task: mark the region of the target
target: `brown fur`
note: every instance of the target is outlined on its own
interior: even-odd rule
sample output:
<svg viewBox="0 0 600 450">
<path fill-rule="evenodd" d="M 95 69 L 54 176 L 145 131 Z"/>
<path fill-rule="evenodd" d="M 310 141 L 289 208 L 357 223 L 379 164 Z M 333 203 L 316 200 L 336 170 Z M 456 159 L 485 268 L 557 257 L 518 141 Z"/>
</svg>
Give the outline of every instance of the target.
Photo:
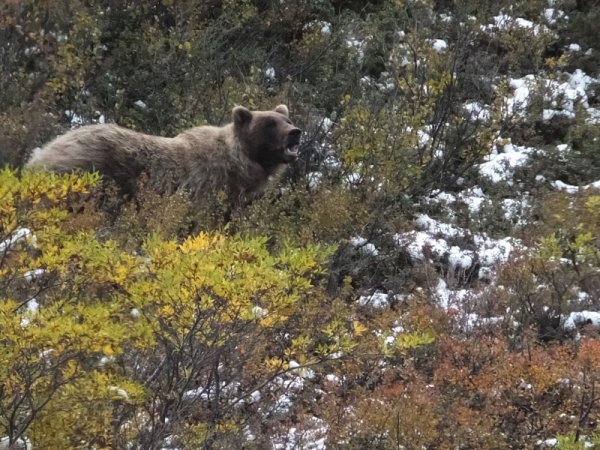
<svg viewBox="0 0 600 450">
<path fill-rule="evenodd" d="M 225 191 L 232 206 L 246 203 L 262 192 L 269 178 L 283 165 L 295 159 L 301 131 L 292 125 L 286 105 L 279 105 L 272 111 L 250 111 L 242 107 L 235 107 L 232 112 L 233 123 L 221 127 L 205 126 L 192 128 L 172 138 L 147 135 L 111 124 L 86 126 L 69 132 L 52 141 L 33 155 L 27 166 L 44 167 L 59 172 L 67 172 L 77 169 L 85 171 L 98 171 L 104 176 L 115 180 L 125 192 L 134 192 L 140 174 L 147 174 L 151 185 L 161 193 L 170 194 L 182 189 L 188 191 L 193 201 L 198 202 L 219 191 Z"/>
</svg>

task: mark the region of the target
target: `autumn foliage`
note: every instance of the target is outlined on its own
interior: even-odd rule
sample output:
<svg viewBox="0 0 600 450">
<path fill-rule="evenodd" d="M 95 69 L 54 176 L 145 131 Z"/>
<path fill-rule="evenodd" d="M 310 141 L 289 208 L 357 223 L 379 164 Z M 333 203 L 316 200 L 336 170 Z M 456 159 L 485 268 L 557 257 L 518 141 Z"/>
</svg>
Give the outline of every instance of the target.
<svg viewBox="0 0 600 450">
<path fill-rule="evenodd" d="M 208 1 L 10 0 L 0 3 L 0 448 L 67 449 L 488 449 L 599 448 L 600 199 L 597 182 L 600 176 L 598 107 L 599 1 L 485 1 L 399 0 Z M 223 201 L 204 209 L 191 203 L 186 191 L 163 197 L 140 181 L 135 198 L 124 198 L 96 174 L 60 175 L 22 170 L 33 149 L 74 127 L 105 122 L 160 136 L 173 136 L 191 126 L 227 123 L 235 104 L 266 111 L 281 103 L 288 104 L 295 123 L 304 131 L 299 157 L 259 200 L 228 215 Z M 492 154 L 504 156 L 512 178 L 493 182 L 480 170 Z M 560 99 L 549 86 L 568 86 L 577 70 L 582 83 Z M 482 246 L 501 241 L 511 252 L 490 264 L 495 248 Z M 529 149 L 526 165 L 511 167 L 518 152 L 501 153 L 519 147 Z M 524 110 L 517 108 L 517 92 L 528 88 Z M 450 259 L 460 253 L 471 258 L 463 267 Z M 435 222 L 444 225 L 449 234 L 422 227 Z"/>
</svg>

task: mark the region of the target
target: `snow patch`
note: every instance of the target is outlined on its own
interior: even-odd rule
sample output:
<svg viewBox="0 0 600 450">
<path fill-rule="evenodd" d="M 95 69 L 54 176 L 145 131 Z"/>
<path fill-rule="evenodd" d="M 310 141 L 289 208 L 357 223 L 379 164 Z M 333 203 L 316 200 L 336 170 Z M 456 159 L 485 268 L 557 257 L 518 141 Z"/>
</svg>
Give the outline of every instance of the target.
<svg viewBox="0 0 600 450">
<path fill-rule="evenodd" d="M 265 73 L 265 76 L 268 80 L 273 81 L 276 79 L 275 69 L 274 68 L 269 66 L 270 67 L 267 67 L 264 73 Z"/>
<path fill-rule="evenodd" d="M 21 228 L 10 234 L 8 238 L 1 242 L 0 243 L 0 252 L 4 252 L 9 250 L 12 247 L 18 242 L 30 236 L 32 231 L 27 228 Z"/>
<path fill-rule="evenodd" d="M 484 177 L 495 183 L 503 181 L 512 184 L 512 177 L 515 169 L 524 165 L 528 162 L 530 154 L 535 153 L 536 149 L 528 147 L 518 146 L 508 143 L 503 146 L 503 153 L 494 152 L 486 157 L 486 162 L 479 165 L 479 172 Z"/>
<path fill-rule="evenodd" d="M 440 52 L 445 51 L 448 47 L 448 45 L 446 41 L 441 39 L 434 39 L 432 43 L 432 46 L 435 51 Z"/>
<path fill-rule="evenodd" d="M 46 273 L 45 269 L 33 269 L 35 270 L 28 271 L 23 274 L 23 278 L 28 282 L 32 282 L 37 279 L 41 277 Z"/>
<path fill-rule="evenodd" d="M 274 450 L 295 450 L 299 449 L 306 450 L 326 450 L 325 444 L 328 428 L 325 422 L 321 419 L 313 416 L 308 421 L 304 428 L 294 427 L 289 428 L 286 433 L 275 437 L 272 442 Z"/>
<path fill-rule="evenodd" d="M 381 292 L 377 291 L 371 295 L 362 296 L 358 299 L 357 303 L 361 306 L 370 306 L 376 308 L 386 308 L 389 304 L 389 295 Z"/>
<path fill-rule="evenodd" d="M 374 244 L 368 242 L 367 239 L 360 236 L 357 236 L 350 239 L 350 244 L 359 249 L 361 253 L 368 255 L 377 256 L 379 255 L 379 251 Z"/>
<path fill-rule="evenodd" d="M 577 186 L 568 184 L 558 180 L 551 182 L 551 184 L 554 188 L 560 191 L 563 191 L 569 194 L 574 194 L 582 190 L 595 189 L 600 190 L 600 180 L 583 186 Z"/>
<path fill-rule="evenodd" d="M 0 450 L 31 450 L 34 448 L 28 438 L 19 438 L 15 440 L 11 444 L 9 436 L 5 436 L 0 438 Z"/>
<path fill-rule="evenodd" d="M 563 325 L 564 330 L 575 330 L 579 324 L 580 325 L 590 324 L 597 328 L 600 328 L 600 312 L 594 311 L 581 311 L 577 312 L 573 312 L 564 320 Z"/>
<path fill-rule="evenodd" d="M 489 238 L 486 234 L 475 234 L 452 225 L 439 222 L 426 215 L 420 215 L 416 221 L 417 226 L 426 231 L 411 231 L 394 235 L 394 239 L 398 246 L 406 251 L 413 260 L 424 260 L 428 258 L 438 262 L 446 263 L 451 270 L 465 271 L 479 264 L 479 278 L 488 280 L 492 278 L 497 266 L 507 262 L 516 245 L 510 237 L 498 240 Z M 462 299 L 466 297 L 468 291 L 458 291 L 448 292 L 445 283 L 443 286 L 438 284 L 437 293 L 442 304 L 447 306 L 452 300 Z M 467 242 L 471 241 L 473 249 L 466 249 L 456 245 L 450 245 L 446 240 L 461 237 Z M 361 297 L 361 302 L 368 303 L 368 297 Z"/>
<path fill-rule="evenodd" d="M 489 107 L 478 102 L 468 102 L 463 105 L 463 107 L 470 115 L 471 119 L 476 120 L 489 121 L 491 116 L 490 117 L 490 112 Z"/>
<path fill-rule="evenodd" d="M 82 116 L 78 115 L 74 111 L 70 110 L 65 110 L 64 113 L 67 118 L 69 118 L 70 122 L 71 128 L 77 128 L 81 126 L 88 124 L 88 120 Z"/>
</svg>

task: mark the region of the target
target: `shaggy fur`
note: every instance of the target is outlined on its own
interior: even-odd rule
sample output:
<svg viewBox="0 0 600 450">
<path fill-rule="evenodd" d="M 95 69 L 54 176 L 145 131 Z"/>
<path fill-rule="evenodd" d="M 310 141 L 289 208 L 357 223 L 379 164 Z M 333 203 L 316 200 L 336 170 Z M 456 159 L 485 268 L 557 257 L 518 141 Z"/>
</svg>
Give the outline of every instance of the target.
<svg viewBox="0 0 600 450">
<path fill-rule="evenodd" d="M 245 204 L 262 192 L 269 178 L 279 167 L 296 159 L 301 131 L 291 123 L 287 106 L 279 105 L 272 111 L 250 111 L 243 107 L 235 107 L 232 112 L 233 123 L 220 127 L 206 126 L 192 128 L 172 138 L 147 135 L 110 124 L 86 126 L 69 132 L 52 141 L 33 155 L 27 166 L 44 167 L 59 172 L 68 172 L 76 169 L 86 171 L 98 171 L 104 176 L 115 180 L 124 192 L 133 193 L 140 175 L 147 174 L 150 185 L 162 193 L 170 194 L 182 189 L 189 192 L 192 200 L 196 202 L 219 191 L 225 191 L 232 206 Z"/>
</svg>

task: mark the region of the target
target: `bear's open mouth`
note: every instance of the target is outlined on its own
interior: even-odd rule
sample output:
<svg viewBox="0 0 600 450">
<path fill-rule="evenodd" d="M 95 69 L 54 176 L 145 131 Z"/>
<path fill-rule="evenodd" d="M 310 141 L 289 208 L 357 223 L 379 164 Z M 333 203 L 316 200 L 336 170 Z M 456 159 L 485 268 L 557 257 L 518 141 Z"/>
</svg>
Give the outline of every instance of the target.
<svg viewBox="0 0 600 450">
<path fill-rule="evenodd" d="M 284 156 L 287 158 L 294 159 L 298 157 L 299 149 L 299 145 L 297 144 L 292 144 L 284 149 Z"/>
</svg>

